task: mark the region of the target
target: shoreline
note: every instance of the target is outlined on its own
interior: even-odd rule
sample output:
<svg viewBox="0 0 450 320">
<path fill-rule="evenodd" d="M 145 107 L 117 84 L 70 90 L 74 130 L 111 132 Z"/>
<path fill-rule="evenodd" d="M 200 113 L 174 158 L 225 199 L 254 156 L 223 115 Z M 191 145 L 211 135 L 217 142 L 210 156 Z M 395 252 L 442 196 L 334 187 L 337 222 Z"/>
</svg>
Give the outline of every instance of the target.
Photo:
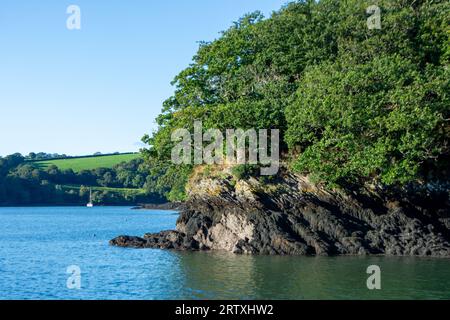
<svg viewBox="0 0 450 320">
<path fill-rule="evenodd" d="M 179 211 L 183 210 L 185 204 L 181 202 L 166 202 L 168 203 L 156 204 L 147 203 L 149 204 L 140 204 L 132 208 L 134 210 L 157 210 L 170 211 L 175 210 Z"/>
<path fill-rule="evenodd" d="M 63 204 L 5 204 L 0 204 L 0 208 L 13 208 L 15 207 L 20 208 L 45 207 L 86 207 L 86 204 L 77 204 L 79 203 L 69 204 L 65 203 Z M 101 205 L 96 205 L 93 207 L 130 207 L 132 208 L 137 206 L 134 204 L 103 204 Z"/>
<path fill-rule="evenodd" d="M 200 177 L 190 183 L 189 200 L 183 204 L 147 205 L 148 209 L 171 209 L 176 208 L 180 211 L 175 230 L 166 230 L 141 236 L 121 235 L 111 240 L 110 244 L 117 247 L 171 249 L 183 251 L 226 251 L 238 254 L 265 255 L 336 256 L 356 255 L 363 256 L 387 255 L 392 256 L 450 257 L 450 217 L 447 213 L 448 205 L 440 192 L 433 195 L 423 195 L 417 192 L 410 194 L 357 193 L 353 193 L 349 190 L 331 190 L 313 183 L 305 176 L 284 172 L 274 183 L 266 184 L 256 179 L 241 180 L 233 184 L 230 178 L 219 179 Z"/>
</svg>

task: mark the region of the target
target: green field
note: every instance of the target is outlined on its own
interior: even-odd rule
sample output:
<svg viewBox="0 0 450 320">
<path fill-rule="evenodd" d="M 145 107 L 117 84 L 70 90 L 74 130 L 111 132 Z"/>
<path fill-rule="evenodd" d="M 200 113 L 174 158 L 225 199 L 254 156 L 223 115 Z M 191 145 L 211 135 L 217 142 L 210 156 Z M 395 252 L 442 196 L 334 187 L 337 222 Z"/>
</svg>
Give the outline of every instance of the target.
<svg viewBox="0 0 450 320">
<path fill-rule="evenodd" d="M 140 157 L 140 154 L 136 153 L 137 154 L 122 154 L 101 156 L 87 157 L 76 158 L 60 159 L 52 160 L 36 161 L 35 163 L 41 168 L 46 168 L 52 165 L 57 166 L 61 170 L 71 169 L 75 172 L 78 172 L 82 170 L 87 170 L 99 168 L 111 168 L 116 165 L 122 162 L 127 162 Z"/>
</svg>

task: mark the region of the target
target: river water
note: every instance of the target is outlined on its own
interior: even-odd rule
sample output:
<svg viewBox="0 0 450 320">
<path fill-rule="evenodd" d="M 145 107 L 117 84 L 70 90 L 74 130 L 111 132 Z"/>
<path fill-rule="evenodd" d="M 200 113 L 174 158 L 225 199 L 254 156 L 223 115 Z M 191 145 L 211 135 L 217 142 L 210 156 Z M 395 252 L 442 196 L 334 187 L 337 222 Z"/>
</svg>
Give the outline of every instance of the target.
<svg viewBox="0 0 450 320">
<path fill-rule="evenodd" d="M 98 207 L 94 208 L 74 207 L 35 207 L 31 208 L 0 208 L 0 299 L 243 299 L 450 299 L 450 259 L 391 257 L 311 257 L 241 256 L 225 253 L 199 253 L 177 252 L 147 249 L 143 250 L 117 248 L 109 246 L 108 241 L 121 234 L 140 235 L 174 228 L 177 217 L 176 212 L 166 211 L 132 210 L 128 207 Z M 379 266 L 381 271 L 381 290 L 368 290 L 366 283 L 368 277 L 367 268 L 372 265 Z"/>
</svg>

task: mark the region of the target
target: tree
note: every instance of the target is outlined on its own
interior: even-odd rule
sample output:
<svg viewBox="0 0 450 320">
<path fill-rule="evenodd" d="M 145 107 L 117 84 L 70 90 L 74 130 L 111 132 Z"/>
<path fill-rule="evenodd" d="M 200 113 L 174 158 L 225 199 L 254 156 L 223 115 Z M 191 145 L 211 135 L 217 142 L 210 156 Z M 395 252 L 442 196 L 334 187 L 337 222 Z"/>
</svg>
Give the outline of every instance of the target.
<svg viewBox="0 0 450 320">
<path fill-rule="evenodd" d="M 324 181 L 334 182 L 357 181 L 361 178 L 372 177 L 379 178 L 386 184 L 398 183 L 402 184 L 427 176 L 427 169 L 440 164 L 448 152 L 445 115 L 448 111 L 448 70 L 430 67 L 424 72 L 413 62 L 395 55 L 375 58 L 368 63 L 347 65 L 342 63 L 326 64 L 312 68 L 306 73 L 299 87 L 296 98 L 286 111 L 289 125 L 286 138 L 290 146 L 300 148 L 300 153 L 293 167 L 299 171 L 313 173 Z"/>
<path fill-rule="evenodd" d="M 293 170 L 311 174 L 330 183 L 361 182 L 375 179 L 386 184 L 404 184 L 420 180 L 442 178 L 444 169 L 448 167 L 449 141 L 448 65 L 450 54 L 450 38 L 448 34 L 450 3 L 446 1 L 382 0 L 376 2 L 382 13 L 382 30 L 367 29 L 367 2 L 358 0 L 293 1 L 267 19 L 257 12 L 245 16 L 236 22 L 215 41 L 201 43 L 192 63 L 178 74 L 173 81 L 175 93 L 164 102 L 161 115 L 157 119 L 158 129 L 152 136 L 147 135 L 142 138 L 149 147 L 143 151 L 148 165 L 152 164 L 154 177 L 147 178 L 146 187 L 168 195 L 176 188 L 171 197 L 184 197 L 182 184 L 188 179 L 191 168 L 186 167 L 176 174 L 177 168 L 169 161 L 172 148 L 171 134 L 175 129 L 184 128 L 192 130 L 194 120 L 202 120 L 204 129 L 251 128 L 279 129 L 281 133 L 281 147 L 284 154 L 289 153 Z"/>
</svg>

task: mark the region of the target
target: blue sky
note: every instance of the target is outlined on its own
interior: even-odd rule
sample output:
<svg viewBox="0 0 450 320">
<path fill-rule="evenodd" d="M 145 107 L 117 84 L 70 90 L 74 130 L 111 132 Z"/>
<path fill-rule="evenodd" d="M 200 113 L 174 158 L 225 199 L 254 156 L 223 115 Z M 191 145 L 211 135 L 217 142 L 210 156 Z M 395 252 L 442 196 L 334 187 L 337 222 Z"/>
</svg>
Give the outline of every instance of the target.
<svg viewBox="0 0 450 320">
<path fill-rule="evenodd" d="M 160 111 L 162 102 L 174 92 L 170 82 L 176 74 L 189 64 L 198 47 L 198 41 L 216 39 L 220 31 L 225 29 L 245 13 L 260 10 L 267 16 L 287 2 L 276 0 L 136 0 L 129 1 L 83 0 L 64 1 L 60 0 L 1 0 L 0 14 L 0 154 L 39 152 L 65 153 L 72 155 L 89 154 L 95 152 L 137 151 L 140 147 L 139 140 L 146 133 L 150 133 L 156 128 L 154 120 Z M 81 8 L 81 30 L 70 30 L 66 29 L 67 7 L 73 3 Z"/>
</svg>

